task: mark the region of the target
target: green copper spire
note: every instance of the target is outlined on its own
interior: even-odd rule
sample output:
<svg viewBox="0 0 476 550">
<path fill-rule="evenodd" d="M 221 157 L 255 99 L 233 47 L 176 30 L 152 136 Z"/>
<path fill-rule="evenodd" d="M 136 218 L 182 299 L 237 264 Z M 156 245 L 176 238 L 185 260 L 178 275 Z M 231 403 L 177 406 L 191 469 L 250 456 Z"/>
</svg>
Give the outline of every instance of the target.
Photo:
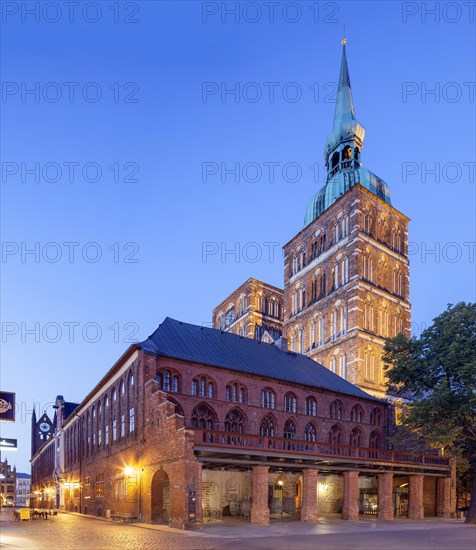
<svg viewBox="0 0 476 550">
<path fill-rule="evenodd" d="M 332 131 L 327 139 L 325 147 L 325 163 L 327 170 L 327 178 L 326 185 L 312 197 L 307 206 L 304 224 L 306 226 L 319 216 L 337 200 L 355 185 L 359 184 L 389 204 L 391 204 L 389 187 L 383 180 L 361 165 L 361 155 L 365 134 L 365 128 L 356 120 L 345 47 L 346 38 L 342 42 L 343 47 L 336 104 Z"/>
<path fill-rule="evenodd" d="M 333 128 L 331 133 L 327 138 L 325 150 L 326 166 L 328 163 L 328 156 L 337 146 L 344 142 L 355 140 L 358 147 L 362 148 L 365 132 L 364 127 L 356 120 L 350 80 L 346 52 L 346 38 L 342 42 L 343 46 L 336 105 L 335 110 Z"/>
</svg>

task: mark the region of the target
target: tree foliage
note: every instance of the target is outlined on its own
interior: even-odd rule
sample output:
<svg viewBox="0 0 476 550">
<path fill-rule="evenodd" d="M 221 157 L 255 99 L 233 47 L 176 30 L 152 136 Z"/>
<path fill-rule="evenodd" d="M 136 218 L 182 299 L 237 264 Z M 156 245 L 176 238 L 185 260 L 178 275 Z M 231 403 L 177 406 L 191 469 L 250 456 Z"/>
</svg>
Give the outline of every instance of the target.
<svg viewBox="0 0 476 550">
<path fill-rule="evenodd" d="M 421 334 L 420 338 L 407 338 L 401 334 L 387 341 L 383 356 L 391 389 L 399 395 L 410 398 L 413 402 L 406 409 L 403 419 L 404 426 L 414 431 L 434 446 L 443 447 L 449 452 L 466 460 L 473 479 L 473 489 L 471 502 L 467 517 L 467 522 L 476 523 L 476 304 L 467 304 L 462 302 L 448 308 L 434 320 L 432 325 Z"/>
</svg>

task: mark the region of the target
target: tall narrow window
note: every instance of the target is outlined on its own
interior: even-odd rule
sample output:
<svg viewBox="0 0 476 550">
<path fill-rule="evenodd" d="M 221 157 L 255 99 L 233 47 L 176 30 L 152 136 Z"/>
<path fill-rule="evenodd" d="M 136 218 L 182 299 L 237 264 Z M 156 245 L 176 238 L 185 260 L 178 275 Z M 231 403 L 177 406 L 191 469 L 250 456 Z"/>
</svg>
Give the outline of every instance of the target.
<svg viewBox="0 0 476 550">
<path fill-rule="evenodd" d="M 305 441 L 316 441 L 316 431 L 315 427 L 312 423 L 308 423 L 305 428 L 304 437 Z"/>
<path fill-rule="evenodd" d="M 296 413 L 297 405 L 297 401 L 296 397 L 293 393 L 289 392 L 285 394 L 284 401 L 284 407 L 285 411 L 290 412 Z"/>
<path fill-rule="evenodd" d="M 269 388 L 265 388 L 261 390 L 261 407 L 265 408 L 274 409 L 275 407 L 275 395 L 273 391 Z"/>
<path fill-rule="evenodd" d="M 135 411 L 134 407 L 133 407 L 129 409 L 129 433 L 130 433 L 134 432 L 135 428 Z"/>
<path fill-rule="evenodd" d="M 262 436 L 266 436 L 273 437 L 275 434 L 275 428 L 273 420 L 269 417 L 264 417 L 261 422 L 260 427 L 260 435 Z"/>
<path fill-rule="evenodd" d="M 314 397 L 307 397 L 306 400 L 305 405 L 305 409 L 306 415 L 311 416 L 317 416 L 317 403 Z"/>
</svg>

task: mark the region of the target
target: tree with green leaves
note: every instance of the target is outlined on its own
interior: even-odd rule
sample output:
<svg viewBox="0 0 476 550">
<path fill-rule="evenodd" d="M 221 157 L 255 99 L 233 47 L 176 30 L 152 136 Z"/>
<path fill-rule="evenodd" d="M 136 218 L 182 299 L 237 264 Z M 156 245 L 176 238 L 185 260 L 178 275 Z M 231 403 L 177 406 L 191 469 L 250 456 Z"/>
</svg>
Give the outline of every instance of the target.
<svg viewBox="0 0 476 550">
<path fill-rule="evenodd" d="M 407 338 L 402 334 L 388 340 L 385 346 L 383 358 L 391 391 L 410 399 L 410 405 L 405 407 L 402 421 L 404 428 L 408 428 L 433 446 L 443 448 L 450 454 L 465 460 L 472 478 L 472 492 L 470 504 L 466 519 L 466 523 L 476 523 L 476 304 L 467 304 L 462 302 L 453 306 L 449 304 L 447 310 L 434 319 L 432 325 L 421 334 L 420 338 Z"/>
</svg>

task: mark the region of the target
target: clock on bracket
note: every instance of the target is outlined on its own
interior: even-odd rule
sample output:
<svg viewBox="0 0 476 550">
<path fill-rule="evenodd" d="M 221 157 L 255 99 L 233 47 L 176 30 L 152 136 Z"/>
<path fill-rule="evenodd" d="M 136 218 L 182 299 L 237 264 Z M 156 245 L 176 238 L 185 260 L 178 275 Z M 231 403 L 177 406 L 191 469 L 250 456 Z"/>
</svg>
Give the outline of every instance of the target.
<svg viewBox="0 0 476 550">
<path fill-rule="evenodd" d="M 42 422 L 41 424 L 40 422 L 39 428 L 43 433 L 48 432 L 50 431 L 50 427 L 48 423 L 44 422 Z"/>
</svg>

